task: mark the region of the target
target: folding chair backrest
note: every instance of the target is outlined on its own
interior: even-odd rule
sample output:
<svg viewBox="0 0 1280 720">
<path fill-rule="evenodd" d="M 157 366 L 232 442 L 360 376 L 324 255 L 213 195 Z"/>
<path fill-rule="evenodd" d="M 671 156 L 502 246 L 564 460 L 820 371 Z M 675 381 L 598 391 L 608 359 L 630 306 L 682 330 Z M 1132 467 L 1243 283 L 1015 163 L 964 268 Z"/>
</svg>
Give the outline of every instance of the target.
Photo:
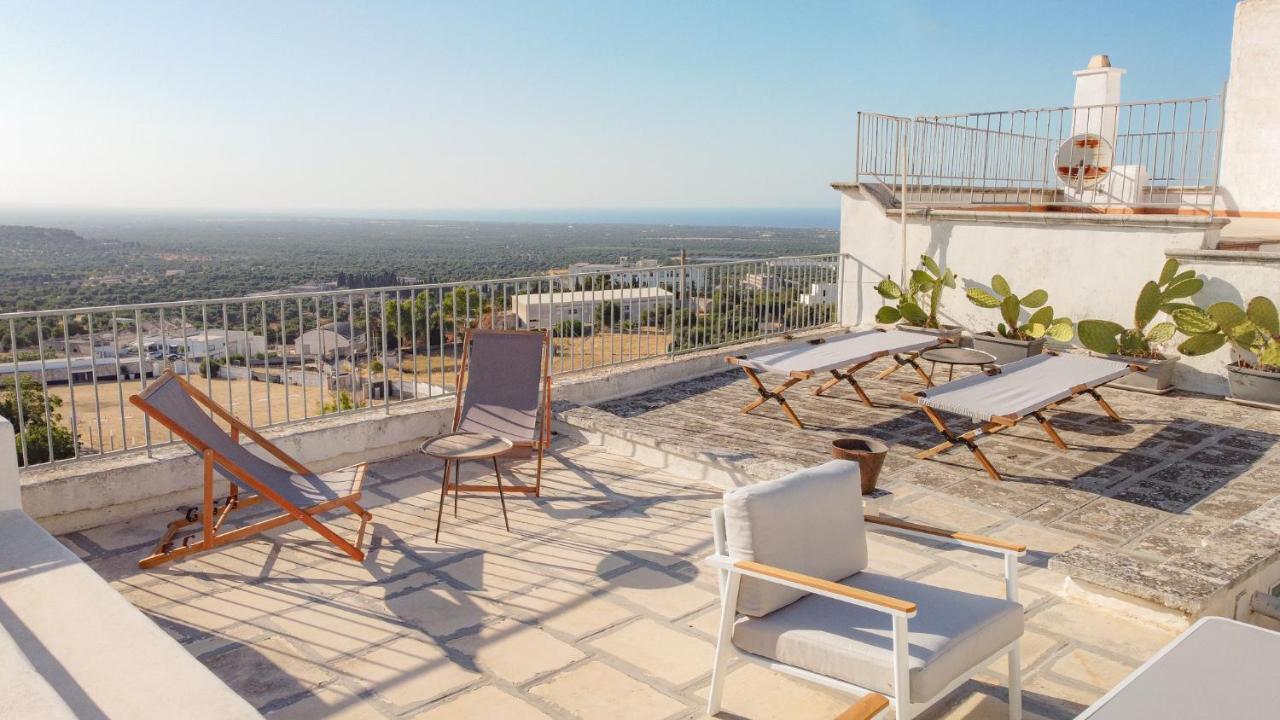
<svg viewBox="0 0 1280 720">
<path fill-rule="evenodd" d="M 541 392 L 545 377 L 544 358 L 548 335 L 535 331 L 500 331 L 472 330 L 468 335 L 467 363 L 461 405 L 455 430 L 491 434 L 517 442 L 530 443 L 537 441 Z"/>
<path fill-rule="evenodd" d="M 190 394 L 175 375 L 165 375 L 147 388 L 140 396 L 146 405 L 163 414 L 172 425 L 171 430 L 199 453 L 209 448 L 227 460 L 235 464 L 251 476 L 265 480 L 287 475 L 289 471 L 259 457 L 237 442 L 221 427 L 216 423 Z M 219 473 L 248 490 L 252 490 L 232 474 L 219 467 Z M 181 437 L 184 433 L 190 437 Z"/>
</svg>

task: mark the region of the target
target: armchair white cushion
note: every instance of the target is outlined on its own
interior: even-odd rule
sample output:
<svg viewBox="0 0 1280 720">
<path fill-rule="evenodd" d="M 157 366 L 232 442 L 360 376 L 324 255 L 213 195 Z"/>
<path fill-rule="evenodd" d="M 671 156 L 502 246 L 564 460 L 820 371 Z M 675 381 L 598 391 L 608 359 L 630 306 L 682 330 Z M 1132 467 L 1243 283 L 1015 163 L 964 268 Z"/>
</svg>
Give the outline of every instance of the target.
<svg viewBox="0 0 1280 720">
<path fill-rule="evenodd" d="M 742 617 L 734 627 L 733 642 L 742 651 L 893 696 L 893 619 L 885 613 L 812 594 L 764 617 Z M 958 678 L 1017 640 L 1023 632 L 1023 611 L 1020 604 L 864 571 L 843 580 L 841 584 L 915 602 L 919 608 L 908 629 L 911 702 L 926 703 Z"/>
<path fill-rule="evenodd" d="M 858 464 L 851 461 L 833 460 L 820 466 L 803 470 L 773 481 L 735 489 L 724 495 L 724 520 L 728 555 L 735 561 L 753 561 L 776 566 L 826 580 L 839 581 L 867 567 L 867 552 Z M 738 599 L 737 612 L 754 617 L 767 615 L 806 596 L 807 592 L 744 577 Z"/>
</svg>

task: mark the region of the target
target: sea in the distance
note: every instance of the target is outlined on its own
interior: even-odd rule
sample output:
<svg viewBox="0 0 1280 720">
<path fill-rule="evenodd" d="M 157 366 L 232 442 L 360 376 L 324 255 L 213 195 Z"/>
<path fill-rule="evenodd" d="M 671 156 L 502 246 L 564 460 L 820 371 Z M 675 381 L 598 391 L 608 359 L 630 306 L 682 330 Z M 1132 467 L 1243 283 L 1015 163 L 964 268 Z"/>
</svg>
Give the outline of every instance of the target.
<svg viewBox="0 0 1280 720">
<path fill-rule="evenodd" d="M 828 208 L 606 208 L 439 210 L 378 212 L 378 216 L 391 218 L 439 220 L 547 223 L 620 224 L 758 227 L 832 229 L 839 228 L 839 207 L 834 205 Z"/>
</svg>

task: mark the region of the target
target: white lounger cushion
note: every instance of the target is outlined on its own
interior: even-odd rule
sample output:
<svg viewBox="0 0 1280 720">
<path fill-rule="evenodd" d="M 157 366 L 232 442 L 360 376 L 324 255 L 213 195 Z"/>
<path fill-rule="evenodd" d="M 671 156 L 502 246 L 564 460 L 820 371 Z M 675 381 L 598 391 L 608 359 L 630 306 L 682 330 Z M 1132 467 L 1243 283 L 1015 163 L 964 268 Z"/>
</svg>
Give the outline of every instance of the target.
<svg viewBox="0 0 1280 720">
<path fill-rule="evenodd" d="M 728 555 L 735 561 L 754 561 L 836 582 L 862 570 L 867 564 L 867 551 L 858 463 L 852 461 L 832 460 L 820 466 L 805 469 L 775 480 L 732 490 L 724 495 L 724 517 Z M 737 610 L 749 616 L 763 616 L 807 596 L 806 592 L 751 578 L 742 578 Z"/>
<path fill-rule="evenodd" d="M 1044 354 L 1005 364 L 996 375 L 977 374 L 924 391 L 918 404 L 987 422 L 995 416 L 1021 417 L 1071 396 L 1075 387 L 1095 388 L 1130 373 L 1130 367 L 1124 363 L 1090 356 L 1071 354 L 1054 355 Z"/>
<path fill-rule="evenodd" d="M 787 374 L 794 372 L 817 373 L 833 369 L 842 369 L 885 354 L 914 352 L 938 345 L 940 341 L 937 336 L 921 333 L 898 330 L 881 331 L 867 330 L 811 340 L 801 340 L 738 359 L 737 364 L 757 371 Z"/>
<path fill-rule="evenodd" d="M 739 619 L 732 638 L 736 646 L 746 652 L 892 696 L 893 686 L 892 619 L 890 615 L 813 594 L 765 617 Z M 862 572 L 844 580 L 842 584 L 918 603 L 918 614 L 908 621 L 911 702 L 925 702 L 944 689 L 948 684 L 1020 637 L 1023 631 L 1023 610 L 1019 604 L 869 572 Z"/>
</svg>

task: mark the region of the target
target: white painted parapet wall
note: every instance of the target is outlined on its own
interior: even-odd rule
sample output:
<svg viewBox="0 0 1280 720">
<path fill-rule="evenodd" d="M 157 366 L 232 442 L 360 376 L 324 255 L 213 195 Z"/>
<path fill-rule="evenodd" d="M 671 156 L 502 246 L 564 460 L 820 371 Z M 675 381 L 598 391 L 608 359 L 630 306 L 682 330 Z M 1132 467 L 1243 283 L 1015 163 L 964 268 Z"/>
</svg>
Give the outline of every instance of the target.
<svg viewBox="0 0 1280 720">
<path fill-rule="evenodd" d="M 43 720 L 90 718 L 248 720 L 262 716 L 153 622 L 136 609 L 96 573 L 22 511 L 19 501 L 18 472 L 12 425 L 0 417 L 0 543 L 0 718 L 39 718 Z"/>
</svg>

